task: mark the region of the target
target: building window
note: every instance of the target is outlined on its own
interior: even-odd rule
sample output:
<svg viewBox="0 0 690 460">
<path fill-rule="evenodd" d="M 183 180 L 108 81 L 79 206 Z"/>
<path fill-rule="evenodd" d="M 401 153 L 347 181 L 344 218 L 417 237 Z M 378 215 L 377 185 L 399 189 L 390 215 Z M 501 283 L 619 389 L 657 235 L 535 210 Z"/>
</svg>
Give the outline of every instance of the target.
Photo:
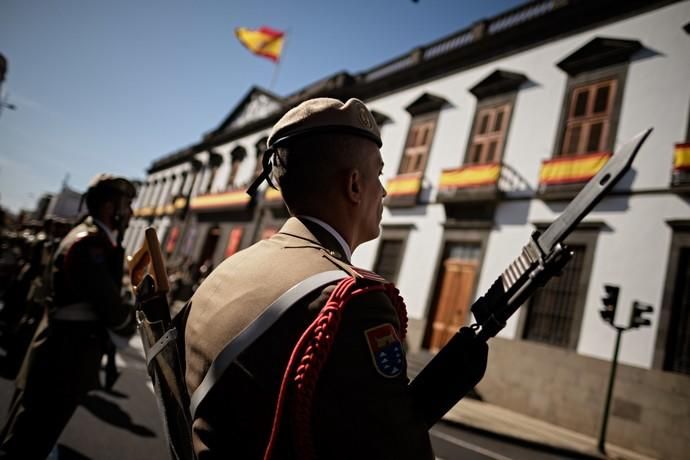
<svg viewBox="0 0 690 460">
<path fill-rule="evenodd" d="M 412 117 L 403 153 L 397 174 L 402 174 L 419 173 L 423 175 L 427 162 L 430 151 L 439 114 L 441 109 L 447 102 L 444 98 L 428 93 L 424 93 L 404 109 L 412 116 Z"/>
<path fill-rule="evenodd" d="M 392 282 L 397 282 L 398 276 L 404 255 L 407 239 L 412 226 L 398 226 L 394 227 L 388 226 L 383 226 L 382 233 L 374 266 L 374 271 L 386 279 Z"/>
<path fill-rule="evenodd" d="M 423 116 L 417 117 L 412 120 L 399 170 L 399 174 L 415 173 L 424 171 L 427 161 L 436 125 L 437 118 L 437 114 Z"/>
<path fill-rule="evenodd" d="M 267 139 L 268 138 L 264 137 L 257 142 L 255 146 L 256 155 L 256 159 L 254 175 L 255 178 L 261 174 L 263 170 L 263 166 L 262 162 L 263 158 L 263 155 L 267 148 Z"/>
<path fill-rule="evenodd" d="M 503 103 L 498 105 L 479 107 L 475 116 L 474 129 L 471 142 L 465 164 L 479 164 L 492 163 L 500 161 L 506 136 L 512 105 L 511 103 Z"/>
<path fill-rule="evenodd" d="M 385 239 L 380 242 L 379 252 L 375 266 L 374 271 L 386 279 L 392 282 L 396 282 L 397 277 L 402 257 L 403 240 L 397 239 Z"/>
<path fill-rule="evenodd" d="M 673 234 L 670 251 L 663 299 L 658 318 L 658 323 L 654 367 L 669 371 L 690 375 L 690 221 L 668 222 L 673 228 Z"/>
<path fill-rule="evenodd" d="M 493 163 L 500 162 L 502 157 L 512 111 L 519 88 L 528 80 L 525 75 L 500 69 L 496 69 L 468 90 L 476 97 L 478 102 L 469 143 L 466 150 L 465 165 Z"/>
<path fill-rule="evenodd" d="M 672 307 L 670 324 L 674 326 L 668 337 L 665 369 L 670 371 L 683 373 L 690 375 L 690 247 L 683 247 L 680 251 L 674 293 L 674 298 Z"/>
<path fill-rule="evenodd" d="M 571 91 L 569 99 L 569 108 L 565 125 L 565 130 L 560 155 L 572 155 L 586 153 L 592 153 L 604 151 L 612 144 L 609 139 L 613 107 L 617 89 L 617 82 L 614 78 L 576 86 Z"/>
<path fill-rule="evenodd" d="M 556 64 L 559 68 L 569 74 L 561 118 L 561 123 L 553 157 L 568 156 L 590 153 L 609 152 L 613 149 L 627 71 L 631 56 L 643 48 L 639 41 L 618 39 L 607 37 L 596 37 Z"/>
<path fill-rule="evenodd" d="M 537 290 L 533 296 L 527 312 L 527 317 L 523 335 L 525 339 L 572 349 L 572 334 L 575 324 L 576 303 L 580 282 L 582 276 L 585 247 L 577 245 L 570 247 L 574 254 L 572 259 L 565 267 L 562 274 L 558 277 L 552 279 L 541 289 Z"/>
<path fill-rule="evenodd" d="M 223 162 L 223 156 L 213 151 L 209 151 L 209 158 L 207 167 L 210 168 L 208 181 L 205 189 L 205 193 L 211 193 L 217 172 L 219 168 Z"/>
<path fill-rule="evenodd" d="M 228 189 L 231 189 L 238 185 L 236 182 L 237 174 L 239 170 L 241 164 L 246 157 L 246 151 L 243 147 L 239 146 L 234 149 L 231 153 L 230 172 L 228 179 L 227 186 Z"/>
<path fill-rule="evenodd" d="M 218 169 L 218 165 L 214 165 L 210 166 L 210 172 L 208 180 L 205 191 L 206 194 L 211 193 L 213 183 Z"/>
<path fill-rule="evenodd" d="M 518 334 L 525 339 L 540 342 L 573 350 L 577 348 L 583 318 L 586 305 L 586 300 L 599 231 L 606 225 L 602 222 L 588 222 L 579 224 L 578 230 L 567 237 L 566 245 L 573 253 L 573 257 L 565 266 L 560 276 L 552 278 L 543 288 L 537 290 L 527 305 L 523 306 L 518 325 Z M 546 225 L 537 227 L 543 231 Z"/>
</svg>

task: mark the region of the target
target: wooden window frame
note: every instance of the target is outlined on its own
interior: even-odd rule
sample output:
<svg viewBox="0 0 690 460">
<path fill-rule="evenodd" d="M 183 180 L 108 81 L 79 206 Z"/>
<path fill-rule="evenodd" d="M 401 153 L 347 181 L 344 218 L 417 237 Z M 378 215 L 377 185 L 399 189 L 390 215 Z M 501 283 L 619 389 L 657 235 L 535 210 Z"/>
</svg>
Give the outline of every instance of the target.
<svg viewBox="0 0 690 460">
<path fill-rule="evenodd" d="M 615 80 L 616 90 L 610 106 L 610 114 L 608 118 L 608 127 L 605 141 L 600 141 L 601 151 L 613 151 L 615 144 L 623 97 L 625 91 L 628 67 L 628 61 L 590 71 L 585 71 L 575 76 L 569 76 L 562 102 L 560 119 L 552 157 L 555 158 L 563 156 L 566 134 L 573 97 L 573 92 L 578 88 L 608 80 Z"/>
<path fill-rule="evenodd" d="M 468 165 L 502 162 L 504 152 L 507 141 L 517 96 L 517 90 L 509 93 L 484 98 L 478 101 L 475 112 L 469 138 L 465 150 L 465 154 L 463 164 Z M 494 110 L 501 107 L 507 107 L 507 115 L 504 115 L 503 124 L 503 128 L 497 135 L 495 131 L 483 134 L 478 132 L 481 126 L 481 117 L 482 113 L 488 110 Z M 473 161 L 474 146 L 479 142 L 488 145 L 491 141 L 499 138 L 493 157 L 493 161 Z M 491 126 L 495 120 L 494 116 L 491 116 L 487 125 Z M 483 149 L 485 153 L 487 149 Z"/>
<path fill-rule="evenodd" d="M 577 350 L 582 327 L 582 322 L 586 305 L 587 296 L 590 286 L 591 276 L 594 259 L 596 252 L 596 246 L 601 229 L 606 225 L 602 223 L 590 222 L 592 223 L 581 223 L 577 230 L 576 230 L 567 237 L 566 244 L 586 246 L 582 264 L 581 278 L 579 280 L 579 285 L 574 303 L 574 313 L 572 319 L 572 325 L 569 335 L 568 345 L 564 348 L 557 345 L 541 342 L 536 342 L 544 345 L 573 350 Z M 526 304 L 521 307 L 515 338 L 525 341 L 534 342 L 525 338 L 529 309 L 532 301 L 531 298 Z M 548 225 L 537 225 L 537 229 L 543 232 Z"/>
<path fill-rule="evenodd" d="M 671 323 L 673 305 L 679 265 L 681 248 L 686 247 L 690 247 L 690 220 L 668 222 L 673 231 L 669 253 L 662 302 L 658 322 L 653 363 L 653 368 L 661 370 L 666 370 L 668 346 L 670 331 L 673 327 Z"/>
<path fill-rule="evenodd" d="M 401 269 L 405 254 L 410 232 L 414 226 L 410 225 L 395 226 L 383 225 L 374 261 L 374 270 L 375 272 L 379 264 L 382 253 L 383 245 L 384 241 L 401 241 L 401 254 L 397 262 L 395 269 L 395 274 L 394 279 L 387 279 L 391 282 L 396 283 Z"/>
<path fill-rule="evenodd" d="M 434 139 L 439 117 L 439 111 L 428 113 L 413 116 L 410 122 L 405 144 L 398 169 L 398 175 L 413 173 L 419 173 L 424 174 Z M 421 125 L 425 125 L 430 124 L 430 129 L 428 132 L 426 145 L 410 145 L 416 140 L 417 134 L 416 129 Z M 416 167 L 412 168 L 408 166 L 411 156 L 416 157 Z"/>
<path fill-rule="evenodd" d="M 558 156 L 578 155 L 605 151 L 605 146 L 610 134 L 610 119 L 614 109 L 613 104 L 618 91 L 618 83 L 616 77 L 606 78 L 606 79 L 580 85 L 573 88 L 571 92 L 568 112 L 563 135 L 563 142 Z M 606 87 L 610 88 L 606 104 L 606 110 L 602 112 L 594 112 L 593 108 L 600 90 Z M 585 113 L 579 116 L 574 113 L 577 106 L 576 101 L 586 90 L 587 94 L 585 102 Z M 598 124 L 602 126 L 598 143 L 594 148 L 590 148 L 592 128 Z M 571 151 L 570 146 L 575 129 L 579 129 L 575 149 Z"/>
</svg>

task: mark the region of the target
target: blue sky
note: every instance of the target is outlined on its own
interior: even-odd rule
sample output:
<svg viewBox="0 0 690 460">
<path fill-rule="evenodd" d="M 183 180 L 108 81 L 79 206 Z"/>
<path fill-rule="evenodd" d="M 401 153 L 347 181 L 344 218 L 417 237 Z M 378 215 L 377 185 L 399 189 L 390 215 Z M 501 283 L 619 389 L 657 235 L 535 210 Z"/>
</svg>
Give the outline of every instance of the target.
<svg viewBox="0 0 690 460">
<path fill-rule="evenodd" d="M 267 26 L 288 31 L 287 44 L 273 91 L 282 96 L 338 71 L 360 72 L 476 22 L 525 2 L 521 0 L 356 0 L 341 1 L 315 0 L 238 0 L 185 2 L 174 0 L 121 1 L 89 0 L 3 0 L 0 4 L 0 52 L 8 59 L 8 71 L 2 90 L 7 101 L 17 106 L 17 111 L 3 110 L 0 116 L 0 205 L 14 211 L 23 208 L 32 209 L 41 193 L 57 191 L 68 173 L 70 186 L 81 191 L 97 172 L 109 172 L 141 179 L 153 160 L 198 141 L 202 134 L 216 127 L 253 84 L 269 88 L 275 64 L 250 54 L 234 37 L 233 28 Z"/>
</svg>

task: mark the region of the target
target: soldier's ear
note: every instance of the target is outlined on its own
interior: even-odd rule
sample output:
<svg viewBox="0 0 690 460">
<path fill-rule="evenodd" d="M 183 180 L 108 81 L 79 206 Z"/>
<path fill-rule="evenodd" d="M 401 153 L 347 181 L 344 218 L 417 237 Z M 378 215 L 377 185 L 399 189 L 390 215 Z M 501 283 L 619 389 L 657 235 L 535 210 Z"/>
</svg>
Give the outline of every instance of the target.
<svg viewBox="0 0 690 460">
<path fill-rule="evenodd" d="M 359 169 L 355 168 L 348 171 L 347 180 L 347 197 L 350 202 L 355 203 L 360 203 L 362 199 L 362 174 Z"/>
</svg>

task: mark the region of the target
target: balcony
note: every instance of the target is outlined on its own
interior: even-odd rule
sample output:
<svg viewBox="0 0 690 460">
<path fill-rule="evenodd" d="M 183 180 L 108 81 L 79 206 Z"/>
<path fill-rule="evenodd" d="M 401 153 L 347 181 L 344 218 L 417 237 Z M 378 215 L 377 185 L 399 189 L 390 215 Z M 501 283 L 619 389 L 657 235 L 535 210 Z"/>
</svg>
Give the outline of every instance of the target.
<svg viewBox="0 0 690 460">
<path fill-rule="evenodd" d="M 501 194 L 498 185 L 501 174 L 502 166 L 500 163 L 490 163 L 488 164 L 480 164 L 468 165 L 453 169 L 447 169 L 442 171 L 439 182 L 437 201 L 443 203 L 452 203 L 494 201 L 500 198 Z"/>
<path fill-rule="evenodd" d="M 174 209 L 178 211 L 178 212 L 186 208 L 188 202 L 187 198 L 183 196 L 178 196 L 173 202 Z"/>
<path fill-rule="evenodd" d="M 152 217 L 155 213 L 155 209 L 151 207 L 141 207 L 134 211 L 134 216 L 139 217 Z"/>
<path fill-rule="evenodd" d="M 422 188 L 422 172 L 406 174 L 399 175 L 389 180 L 386 187 L 387 195 L 384 202 L 386 206 L 391 208 L 404 207 L 412 207 L 416 205 Z"/>
<path fill-rule="evenodd" d="M 538 195 L 545 200 L 552 200 L 569 199 L 575 196 L 582 188 L 607 162 L 611 156 L 611 152 L 592 153 L 568 156 L 563 156 L 543 161 L 540 173 Z"/>
<path fill-rule="evenodd" d="M 690 193 L 690 143 L 680 143 L 675 145 L 673 168 L 671 184 L 671 189 L 680 193 Z"/>
<path fill-rule="evenodd" d="M 191 199 L 189 205 L 190 209 L 198 213 L 206 213 L 232 211 L 244 211 L 250 203 L 250 198 L 244 189 L 240 189 L 226 192 L 201 195 Z"/>
<path fill-rule="evenodd" d="M 264 193 L 264 204 L 269 207 L 274 208 L 284 207 L 284 204 L 281 192 L 271 187 L 267 187 Z"/>
</svg>

